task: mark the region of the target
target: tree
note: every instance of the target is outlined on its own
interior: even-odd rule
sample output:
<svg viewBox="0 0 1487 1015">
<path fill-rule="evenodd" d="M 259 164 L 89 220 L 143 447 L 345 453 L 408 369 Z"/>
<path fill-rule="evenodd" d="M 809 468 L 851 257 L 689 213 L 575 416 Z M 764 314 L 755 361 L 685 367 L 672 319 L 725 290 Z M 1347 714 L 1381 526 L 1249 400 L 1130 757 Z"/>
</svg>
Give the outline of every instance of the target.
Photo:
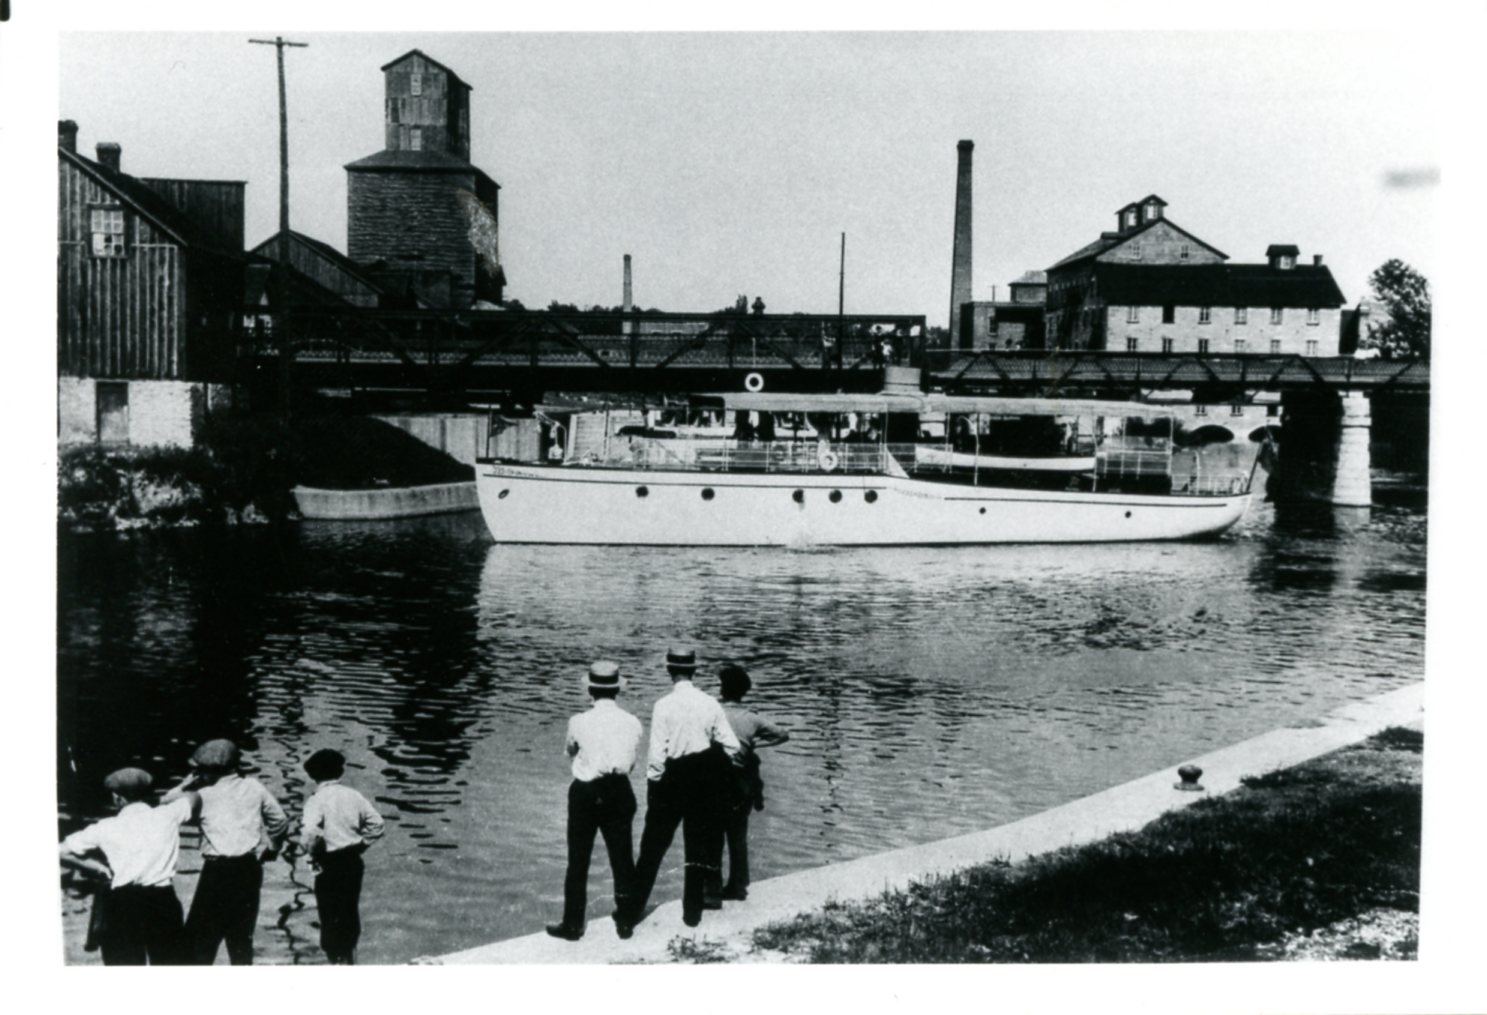
<svg viewBox="0 0 1487 1015">
<path fill-rule="evenodd" d="M 1388 320 L 1373 328 L 1368 334 L 1359 336 L 1359 348 L 1377 348 L 1385 358 L 1412 356 L 1429 359 L 1432 321 L 1431 303 L 1428 280 L 1408 264 L 1393 258 L 1374 271 L 1369 280 L 1373 294 L 1386 310 Z"/>
</svg>

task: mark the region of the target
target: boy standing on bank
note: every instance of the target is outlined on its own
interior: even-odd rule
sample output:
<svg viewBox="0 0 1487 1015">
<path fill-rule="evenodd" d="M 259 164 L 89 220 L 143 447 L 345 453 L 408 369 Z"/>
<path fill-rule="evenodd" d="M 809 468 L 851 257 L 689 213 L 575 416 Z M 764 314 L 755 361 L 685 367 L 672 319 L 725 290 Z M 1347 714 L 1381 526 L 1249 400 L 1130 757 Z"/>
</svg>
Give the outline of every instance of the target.
<svg viewBox="0 0 1487 1015">
<path fill-rule="evenodd" d="M 196 816 L 201 800 L 193 792 L 155 808 L 149 804 L 152 776 L 140 768 L 124 768 L 110 774 L 103 782 L 118 813 L 70 835 L 60 845 L 61 863 L 97 879 L 101 883 L 93 902 L 87 949 L 99 947 L 104 965 L 180 964 L 186 960 L 181 906 L 172 883 L 179 857 L 179 827 Z"/>
<path fill-rule="evenodd" d="M 629 777 L 638 757 L 643 730 L 640 720 L 620 707 L 616 700 L 624 685 L 618 664 L 603 660 L 592 663 L 584 685 L 593 703 L 589 710 L 573 716 L 568 723 L 565 750 L 570 759 L 573 778 L 568 791 L 567 820 L 567 866 L 564 887 L 563 921 L 546 927 L 548 935 L 572 941 L 582 938 L 585 928 L 587 878 L 596 833 L 603 836 L 613 875 L 616 931 L 622 939 L 632 935 L 631 891 L 634 876 L 633 823 L 637 808 Z"/>
<path fill-rule="evenodd" d="M 736 768 L 737 778 L 734 795 L 728 800 L 724 818 L 724 830 L 729 859 L 729 876 L 720 893 L 722 899 L 738 901 L 746 899 L 750 880 L 747 839 L 750 813 L 764 807 L 763 785 L 757 749 L 782 744 L 789 740 L 789 734 L 743 705 L 743 699 L 752 687 L 751 677 L 743 667 L 727 663 L 719 671 L 723 712 L 740 744 L 741 768 Z"/>
<path fill-rule="evenodd" d="M 329 748 L 315 751 L 304 763 L 305 772 L 318 784 L 315 792 L 305 804 L 302 821 L 301 844 L 317 871 L 313 887 L 319 916 L 321 946 L 331 964 L 353 965 L 361 930 L 359 901 L 365 869 L 360 855 L 385 833 L 383 818 L 361 793 L 340 783 L 345 767 L 344 755 Z"/>
<path fill-rule="evenodd" d="M 239 775 L 240 752 L 232 740 L 214 739 L 200 745 L 191 758 L 193 774 L 164 796 L 161 803 L 170 803 L 194 789 L 201 796 L 202 870 L 185 924 L 191 964 L 212 965 L 224 940 L 231 965 L 253 964 L 253 937 L 259 910 L 263 873 L 262 864 L 277 858 L 288 832 L 288 820 L 280 804 L 259 781 Z M 266 835 L 269 847 L 260 855 L 259 848 Z"/>
</svg>

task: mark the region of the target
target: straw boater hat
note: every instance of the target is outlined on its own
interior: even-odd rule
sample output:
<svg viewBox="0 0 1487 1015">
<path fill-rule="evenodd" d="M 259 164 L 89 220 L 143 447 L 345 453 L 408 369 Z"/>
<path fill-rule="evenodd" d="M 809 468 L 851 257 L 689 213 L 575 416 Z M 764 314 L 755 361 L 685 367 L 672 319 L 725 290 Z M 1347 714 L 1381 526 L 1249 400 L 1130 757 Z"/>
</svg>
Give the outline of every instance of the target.
<svg viewBox="0 0 1487 1015">
<path fill-rule="evenodd" d="M 667 653 L 666 664 L 669 669 L 692 671 L 697 669 L 696 655 L 695 650 L 688 648 L 670 648 Z"/>
<path fill-rule="evenodd" d="M 620 674 L 620 668 L 617 663 L 606 660 L 600 660 L 592 663 L 584 682 L 584 688 L 613 689 L 621 689 L 628 683 Z"/>
</svg>

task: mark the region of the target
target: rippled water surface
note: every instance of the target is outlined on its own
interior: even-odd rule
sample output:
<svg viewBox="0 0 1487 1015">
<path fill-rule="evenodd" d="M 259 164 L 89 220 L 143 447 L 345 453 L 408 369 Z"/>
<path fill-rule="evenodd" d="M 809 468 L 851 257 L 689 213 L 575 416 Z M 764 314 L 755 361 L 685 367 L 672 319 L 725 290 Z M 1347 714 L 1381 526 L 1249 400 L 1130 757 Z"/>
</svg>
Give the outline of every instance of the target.
<svg viewBox="0 0 1487 1015">
<path fill-rule="evenodd" d="M 335 746 L 351 759 L 347 777 L 389 818 L 388 837 L 369 854 L 361 960 L 393 963 L 533 931 L 560 915 L 566 767 L 561 747 L 566 716 L 587 704 L 578 681 L 592 657 L 617 658 L 632 678 L 626 704 L 643 716 L 670 684 L 660 664 L 668 642 L 693 642 L 705 661 L 702 687 L 716 691 L 713 664 L 736 659 L 756 676 L 752 704 L 792 730 L 792 742 L 765 754 L 768 807 L 751 826 L 756 878 L 992 826 L 1422 677 L 1426 527 L 1423 513 L 1383 507 L 1362 518 L 1328 512 L 1281 519 L 1259 504 L 1225 540 L 1188 544 L 823 551 L 494 547 L 477 514 L 399 523 L 63 539 L 59 575 L 59 807 L 64 830 L 100 812 L 101 775 L 128 763 L 177 779 L 195 742 L 224 734 L 241 743 L 258 775 L 296 816 L 308 788 L 298 764 L 314 747 Z M 308 875 L 277 863 L 269 870 L 257 942 L 264 961 L 319 961 Z M 65 894 L 68 959 L 78 962 L 86 901 Z M 593 868 L 590 915 L 609 911 L 608 878 L 600 849 Z M 680 840 L 657 887 L 657 900 L 680 895 Z M 190 842 L 178 888 L 188 896 L 200 863 Z"/>
</svg>

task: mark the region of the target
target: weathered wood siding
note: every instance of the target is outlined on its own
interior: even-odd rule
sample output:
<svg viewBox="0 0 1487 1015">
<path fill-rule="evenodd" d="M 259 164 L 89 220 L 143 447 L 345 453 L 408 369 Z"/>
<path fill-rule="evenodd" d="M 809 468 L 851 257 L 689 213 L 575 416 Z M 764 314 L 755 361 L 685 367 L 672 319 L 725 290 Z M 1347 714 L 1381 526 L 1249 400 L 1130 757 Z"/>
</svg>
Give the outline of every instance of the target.
<svg viewBox="0 0 1487 1015">
<path fill-rule="evenodd" d="M 216 249 L 240 253 L 244 248 L 244 206 L 245 184 L 241 182 L 140 178 L 140 182 L 159 194 L 190 219 L 196 232 Z"/>
<path fill-rule="evenodd" d="M 190 368 L 186 355 L 185 266 L 181 244 L 144 217 L 128 209 L 125 216 L 126 257 L 96 257 L 92 256 L 89 209 L 97 205 L 128 207 L 66 159 L 59 159 L 58 345 L 59 371 L 75 377 L 186 378 Z"/>
<path fill-rule="evenodd" d="M 410 128 L 420 127 L 422 138 L 421 149 L 443 151 L 468 160 L 470 151 L 468 118 L 470 87 L 421 55 L 412 54 L 385 69 L 386 98 L 385 104 L 386 150 L 410 150 Z M 412 77 L 419 74 L 420 95 L 412 95 Z"/>
</svg>

